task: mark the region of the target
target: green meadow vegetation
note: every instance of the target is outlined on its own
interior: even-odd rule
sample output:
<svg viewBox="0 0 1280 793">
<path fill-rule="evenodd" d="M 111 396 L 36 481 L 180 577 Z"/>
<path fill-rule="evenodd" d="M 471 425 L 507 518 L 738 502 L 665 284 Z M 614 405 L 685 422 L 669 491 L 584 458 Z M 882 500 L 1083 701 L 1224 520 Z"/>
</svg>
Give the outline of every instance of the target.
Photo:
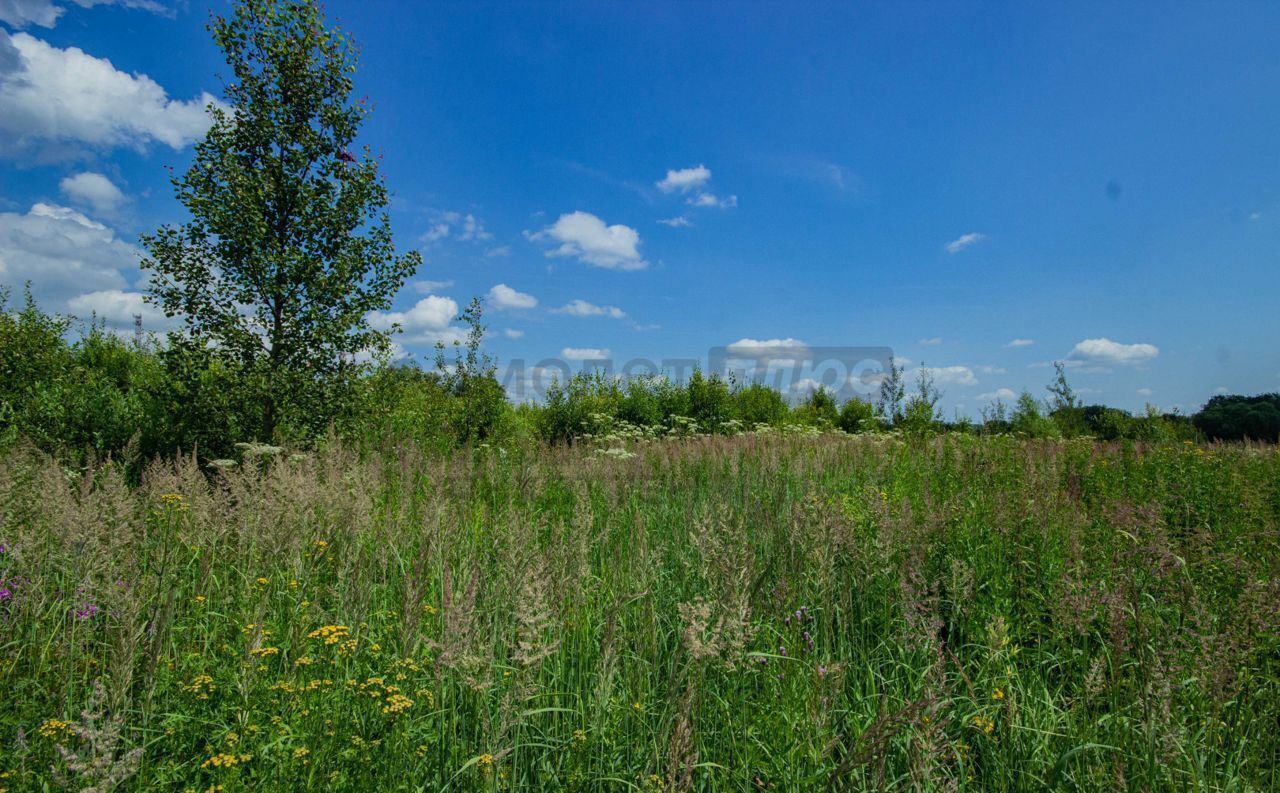
<svg viewBox="0 0 1280 793">
<path fill-rule="evenodd" d="M 1060 364 L 1043 400 L 1028 392 L 975 418 L 944 417 L 926 369 L 913 384 L 892 361 L 874 403 L 815 390 L 796 404 L 774 389 L 706 373 L 622 380 L 587 371 L 553 384 L 541 401 L 512 404 L 484 347 L 483 305 L 476 300 L 458 317 L 469 335 L 426 367 L 392 359 L 395 327 L 377 323 L 421 261 L 393 246 L 379 156 L 353 146 L 371 105 L 352 98 L 358 53 L 312 1 L 241 0 L 209 29 L 229 61 L 224 104 L 210 107 L 211 129 L 172 184 L 185 220 L 141 237 L 149 296 L 174 329 L 128 338 L 91 318 L 62 317 L 0 288 L 0 791 L 648 791 L 1272 791 L 1280 782 L 1280 395 L 1217 396 L 1193 416 L 1081 404 Z"/>
<path fill-rule="evenodd" d="M 590 446 L 501 446 L 442 454 L 402 442 L 365 454 L 332 437 L 305 454 L 249 445 L 235 467 L 184 456 L 148 463 L 134 483 L 124 464 L 106 460 L 75 470 L 22 442 L 0 458 L 0 732 L 0 786 L 7 789 L 330 790 L 1274 790 L 1279 782 L 1280 456 L 1273 445 L 1132 444 L 951 434 L 927 438 L 762 432 L 625 441 L 628 455 L 589 452 Z"/>
</svg>

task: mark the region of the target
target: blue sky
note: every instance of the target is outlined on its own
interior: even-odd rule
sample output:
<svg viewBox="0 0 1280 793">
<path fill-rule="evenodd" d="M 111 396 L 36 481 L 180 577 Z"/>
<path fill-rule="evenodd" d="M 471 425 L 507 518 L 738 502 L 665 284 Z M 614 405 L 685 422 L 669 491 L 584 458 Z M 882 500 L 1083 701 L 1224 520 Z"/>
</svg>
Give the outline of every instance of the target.
<svg viewBox="0 0 1280 793">
<path fill-rule="evenodd" d="M 1280 390 L 1280 311 L 1276 311 L 1280 232 L 1280 6 L 1274 3 L 781 5 L 712 3 L 580 4 L 329 2 L 326 11 L 364 47 L 357 89 L 377 106 L 360 139 L 385 156 L 398 244 L 422 250 L 425 265 L 380 322 L 400 321 L 405 351 L 423 358 L 434 339 L 454 337 L 449 315 L 474 295 L 488 296 L 489 348 L 503 364 L 606 349 L 614 360 L 704 357 L 713 346 L 749 341 L 811 346 L 888 345 L 913 368 L 928 365 L 945 394 L 944 409 L 975 415 L 992 396 L 1029 388 L 1041 396 L 1055 359 L 1069 360 L 1073 384 L 1092 402 L 1194 410 L 1218 389 L 1242 394 Z M 209 8 L 203 2 L 0 0 L 0 283 L 29 281 L 45 306 L 128 325 L 139 304 L 136 234 L 181 218 L 163 166 L 184 167 L 203 128 L 202 105 L 220 92 L 221 57 L 203 28 Z M 164 327 L 145 306 L 148 327 Z"/>
</svg>

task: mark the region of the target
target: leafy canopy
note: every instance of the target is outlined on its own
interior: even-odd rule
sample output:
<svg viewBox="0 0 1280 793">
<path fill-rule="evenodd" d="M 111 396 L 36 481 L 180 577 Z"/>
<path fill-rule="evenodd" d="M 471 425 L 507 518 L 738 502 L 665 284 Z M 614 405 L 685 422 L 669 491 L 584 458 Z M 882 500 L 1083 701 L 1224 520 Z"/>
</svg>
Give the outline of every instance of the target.
<svg viewBox="0 0 1280 793">
<path fill-rule="evenodd" d="M 276 0 L 241 0 L 229 17 L 214 16 L 209 28 L 233 72 L 225 88 L 228 106 L 210 105 L 211 126 L 187 171 L 171 181 L 191 219 L 142 237 L 148 253 L 142 267 L 152 270 L 149 299 L 185 324 L 179 340 L 206 350 L 240 369 L 247 380 L 258 384 L 263 435 L 273 435 L 283 406 L 314 420 L 325 417 L 335 383 L 351 378 L 355 356 L 389 350 L 389 333 L 369 326 L 367 312 L 389 308 L 392 297 L 420 265 L 419 253 L 396 254 L 387 213 L 388 191 L 369 147 L 353 155 L 349 149 L 370 109 L 366 99 L 351 99 L 358 53 L 346 33 L 327 27 L 315 0 L 283 3 Z"/>
</svg>

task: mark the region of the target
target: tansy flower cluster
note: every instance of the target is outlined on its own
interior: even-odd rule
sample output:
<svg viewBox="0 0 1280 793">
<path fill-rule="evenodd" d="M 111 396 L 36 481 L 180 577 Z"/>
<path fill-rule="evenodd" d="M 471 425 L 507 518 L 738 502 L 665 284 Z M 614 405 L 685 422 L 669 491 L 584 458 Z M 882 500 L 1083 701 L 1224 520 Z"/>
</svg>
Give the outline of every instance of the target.
<svg viewBox="0 0 1280 793">
<path fill-rule="evenodd" d="M 325 645 L 333 645 L 348 640 L 349 636 L 349 628 L 344 625 L 326 625 L 309 633 L 307 638 L 315 640 L 323 640 Z"/>
<path fill-rule="evenodd" d="M 51 718 L 44 721 L 37 730 L 38 734 L 47 739 L 51 740 L 69 735 L 72 727 L 73 723 L 69 721 Z"/>
<path fill-rule="evenodd" d="M 249 763 L 252 759 L 252 755 L 248 754 L 233 755 L 224 753 L 219 753 L 209 758 L 202 763 L 201 768 L 205 769 L 212 768 L 229 768 L 240 764 Z"/>
</svg>

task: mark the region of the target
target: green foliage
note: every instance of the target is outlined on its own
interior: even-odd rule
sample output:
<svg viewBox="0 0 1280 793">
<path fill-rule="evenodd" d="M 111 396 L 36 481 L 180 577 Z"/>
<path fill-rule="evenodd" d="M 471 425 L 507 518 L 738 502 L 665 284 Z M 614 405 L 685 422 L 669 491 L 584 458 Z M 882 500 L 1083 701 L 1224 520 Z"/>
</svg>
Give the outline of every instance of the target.
<svg viewBox="0 0 1280 793">
<path fill-rule="evenodd" d="M 1209 438 L 1223 440 L 1242 440 L 1247 439 L 1274 442 L 1280 441 L 1280 392 L 1253 396 L 1222 395 L 1213 397 L 1193 418 L 1194 425 Z"/>
<path fill-rule="evenodd" d="M 359 453 L 334 440 L 309 456 L 271 454 L 214 472 L 190 457 L 156 463 L 131 488 L 117 465 L 98 462 L 81 477 L 26 447 L 0 454 L 0 735 L 0 784 L 14 791 L 55 789 L 69 749 L 116 783 L 112 790 L 337 791 L 420 790 L 759 790 L 1152 791 L 1277 789 L 1280 610 L 1280 457 L 1272 447 L 1115 444 L 949 435 L 905 443 L 892 435 L 767 435 L 638 444 L 635 459 L 615 459 L 586 448 L 496 449 L 439 457 L 395 437 L 384 454 Z M 415 387 L 436 375 L 401 371 L 385 377 Z"/>
<path fill-rule="evenodd" d="M 837 422 L 837 426 L 846 433 L 853 434 L 870 431 L 876 429 L 878 423 L 875 408 L 871 403 L 854 397 L 846 401 L 841 408 Z"/>
<path fill-rule="evenodd" d="M 927 368 L 921 367 L 917 373 L 917 386 L 916 393 L 912 395 L 898 413 L 894 423 L 895 427 L 910 435 L 919 436 L 932 434 L 942 431 L 943 427 L 941 414 L 937 407 L 942 395 L 934 384 L 933 376 Z M 902 392 L 901 377 L 900 371 L 894 378 L 899 384 L 886 387 L 897 389 L 900 396 Z M 892 406 L 887 404 L 886 409 L 892 410 Z M 901 404 L 901 395 L 897 401 Z"/>
<path fill-rule="evenodd" d="M 1024 390 L 1017 399 L 1010 422 L 1010 431 L 1021 437 L 1041 439 L 1062 437 L 1059 427 L 1047 414 L 1041 403 L 1029 392 Z"/>
<path fill-rule="evenodd" d="M 778 426 L 786 420 L 790 411 L 787 402 L 777 390 L 760 383 L 752 383 L 736 390 L 733 395 L 736 416 L 746 427 L 750 428 L 760 425 Z"/>
<path fill-rule="evenodd" d="M 262 438 L 271 440 L 281 422 L 313 435 L 338 414 L 353 393 L 354 355 L 387 350 L 390 334 L 367 324 L 368 312 L 389 308 L 393 295 L 421 262 L 419 253 L 395 254 L 387 212 L 388 192 L 378 173 L 378 161 L 367 148 L 357 157 L 348 152 L 370 108 L 365 101 L 351 99 L 357 52 L 345 33 L 326 27 L 316 1 L 241 0 L 230 17 L 214 16 L 210 28 L 232 71 L 224 90 L 230 107 L 210 105 L 211 126 L 186 173 L 172 179 L 177 198 L 189 215 L 189 221 L 141 237 L 149 255 L 141 265 L 151 271 L 149 298 L 185 324 L 179 343 L 206 347 L 226 368 L 234 370 L 259 404 Z"/>
<path fill-rule="evenodd" d="M 805 400 L 793 411 L 793 418 L 800 424 L 821 429 L 829 429 L 834 428 L 839 420 L 839 412 L 834 397 L 830 391 L 821 386 L 811 389 Z"/>
</svg>

